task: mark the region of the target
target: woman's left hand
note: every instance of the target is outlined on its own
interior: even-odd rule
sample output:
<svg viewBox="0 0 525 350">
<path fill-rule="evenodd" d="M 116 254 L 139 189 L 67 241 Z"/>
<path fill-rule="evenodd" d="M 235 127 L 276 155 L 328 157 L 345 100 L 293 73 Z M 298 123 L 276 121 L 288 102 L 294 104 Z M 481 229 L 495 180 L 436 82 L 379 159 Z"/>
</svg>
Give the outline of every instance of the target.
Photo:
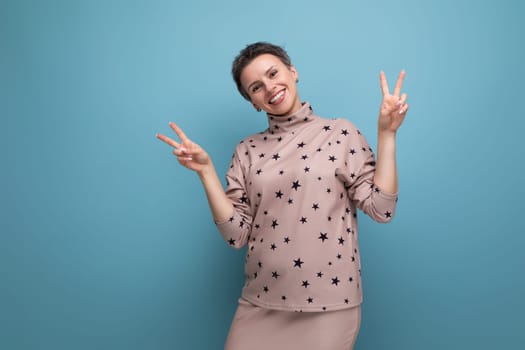
<svg viewBox="0 0 525 350">
<path fill-rule="evenodd" d="M 378 132 L 391 132 L 395 133 L 402 123 L 405 117 L 409 107 L 407 103 L 407 93 L 400 94 L 406 71 L 402 70 L 399 75 L 397 82 L 394 89 L 394 93 L 390 94 L 385 74 L 382 70 L 380 73 L 380 82 L 383 98 L 380 108 L 378 126 Z"/>
</svg>

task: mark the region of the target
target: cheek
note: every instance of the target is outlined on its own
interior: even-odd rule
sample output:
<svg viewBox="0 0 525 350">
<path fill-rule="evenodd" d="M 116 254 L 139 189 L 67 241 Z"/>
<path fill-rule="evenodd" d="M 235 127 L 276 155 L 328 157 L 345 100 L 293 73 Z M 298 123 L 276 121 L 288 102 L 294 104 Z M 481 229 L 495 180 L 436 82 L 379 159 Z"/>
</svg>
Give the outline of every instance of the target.
<svg viewBox="0 0 525 350">
<path fill-rule="evenodd" d="M 256 93 L 251 95 L 250 94 L 251 102 L 256 104 L 260 104 L 262 103 L 264 99 L 262 94 L 260 93 Z"/>
</svg>

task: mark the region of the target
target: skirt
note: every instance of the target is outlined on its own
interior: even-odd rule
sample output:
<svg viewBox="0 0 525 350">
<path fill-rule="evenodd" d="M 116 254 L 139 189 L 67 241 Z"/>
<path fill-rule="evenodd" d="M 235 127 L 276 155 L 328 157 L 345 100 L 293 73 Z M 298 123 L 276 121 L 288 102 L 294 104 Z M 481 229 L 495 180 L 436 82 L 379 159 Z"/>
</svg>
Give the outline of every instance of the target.
<svg viewBox="0 0 525 350">
<path fill-rule="evenodd" d="M 267 309 L 256 306 L 241 298 L 230 329 L 225 345 L 225 350 L 282 350 L 352 350 L 359 331 L 361 320 L 361 306 L 334 311 L 322 312 L 298 312 Z"/>
</svg>

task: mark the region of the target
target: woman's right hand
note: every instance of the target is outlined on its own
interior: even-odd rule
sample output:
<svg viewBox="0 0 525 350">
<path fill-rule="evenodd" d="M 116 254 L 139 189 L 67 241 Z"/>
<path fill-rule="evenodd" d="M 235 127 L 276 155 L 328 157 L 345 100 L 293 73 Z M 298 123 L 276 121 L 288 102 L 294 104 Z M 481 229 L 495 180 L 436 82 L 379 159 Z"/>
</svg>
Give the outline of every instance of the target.
<svg viewBox="0 0 525 350">
<path fill-rule="evenodd" d="M 199 145 L 191 141 L 175 123 L 170 122 L 170 126 L 178 136 L 181 142 L 178 142 L 161 134 L 156 135 L 157 138 L 174 148 L 173 153 L 178 159 L 180 164 L 191 170 L 197 172 L 203 184 L 213 217 L 216 222 L 223 222 L 233 216 L 234 208 L 232 202 L 226 195 L 209 156 Z"/>
<path fill-rule="evenodd" d="M 162 134 L 157 134 L 156 137 L 174 148 L 173 153 L 177 158 L 180 164 L 189 169 L 199 173 L 211 165 L 211 160 L 208 154 L 197 144 L 191 141 L 175 123 L 172 122 L 168 123 L 180 139 L 180 143 Z"/>
</svg>

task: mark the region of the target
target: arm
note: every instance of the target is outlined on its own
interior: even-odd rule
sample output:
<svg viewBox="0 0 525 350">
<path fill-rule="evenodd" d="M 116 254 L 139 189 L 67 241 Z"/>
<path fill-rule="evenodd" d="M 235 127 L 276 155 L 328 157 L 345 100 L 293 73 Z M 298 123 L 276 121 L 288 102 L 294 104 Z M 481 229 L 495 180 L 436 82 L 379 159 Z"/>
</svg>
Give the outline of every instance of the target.
<svg viewBox="0 0 525 350">
<path fill-rule="evenodd" d="M 197 173 L 203 185 L 213 217 L 215 222 L 224 222 L 233 215 L 234 209 L 232 202 L 226 195 L 215 169 L 212 163 L 210 161 L 210 166 Z"/>
<path fill-rule="evenodd" d="M 374 177 L 374 182 L 377 187 L 388 193 L 398 193 L 398 179 L 396 161 L 396 133 L 382 133 L 380 132 L 378 136 L 378 143 L 377 156 L 376 169 Z"/>
<path fill-rule="evenodd" d="M 377 163 L 373 151 L 370 147 L 364 135 L 352 125 L 347 128 L 355 136 L 351 137 L 349 147 L 351 151 L 346 153 L 345 168 L 337 169 L 336 174 L 341 181 L 343 181 L 345 188 L 348 192 L 349 197 L 355 206 L 360 209 L 372 219 L 377 222 L 384 223 L 390 222 L 394 216 L 396 207 L 397 197 L 397 192 L 391 192 L 384 190 L 374 182 L 377 172 L 376 167 Z"/>
<path fill-rule="evenodd" d="M 212 161 L 208 154 L 197 144 L 191 141 L 176 124 L 170 122 L 170 126 L 180 138 L 180 143 L 172 139 L 161 134 L 156 134 L 157 138 L 171 146 L 174 147 L 173 153 L 177 158 L 180 164 L 191 170 L 195 171 L 198 175 L 203 185 L 213 217 L 216 222 L 223 222 L 233 215 L 234 209 L 232 202 L 226 195 L 218 176 Z"/>
<path fill-rule="evenodd" d="M 405 117 L 409 107 L 406 102 L 407 98 L 407 94 L 400 94 L 404 77 L 405 77 L 405 70 L 400 72 L 393 94 L 389 94 L 388 84 L 384 72 L 380 72 L 380 82 L 383 98 L 380 109 L 378 124 L 378 142 L 376 171 L 374 177 L 374 184 L 384 191 L 390 193 L 398 193 L 398 179 L 396 161 L 396 134 Z"/>
</svg>

